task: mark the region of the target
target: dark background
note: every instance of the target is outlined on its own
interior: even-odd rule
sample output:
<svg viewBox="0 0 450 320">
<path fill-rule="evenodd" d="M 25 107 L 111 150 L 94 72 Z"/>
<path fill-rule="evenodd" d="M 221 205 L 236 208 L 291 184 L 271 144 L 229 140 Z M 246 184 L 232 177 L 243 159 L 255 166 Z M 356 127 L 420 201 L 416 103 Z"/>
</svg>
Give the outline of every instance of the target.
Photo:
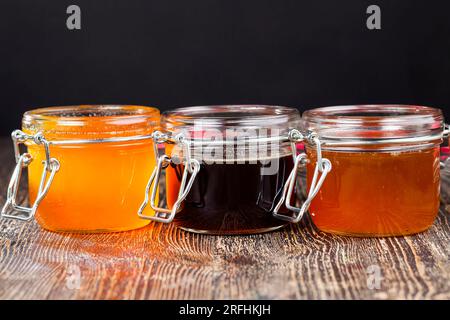
<svg viewBox="0 0 450 320">
<path fill-rule="evenodd" d="M 151 105 L 164 109 L 190 105 L 256 103 L 295 106 L 301 109 L 327 105 L 374 103 L 424 104 L 444 109 L 450 107 L 450 6 L 443 1 L 388 0 L 384 1 L 344 0 L 266 0 L 156 0 L 0 0 L 0 134 L 5 135 L 20 125 L 20 117 L 25 110 L 41 106 L 96 103 L 133 104 Z M 66 28 L 66 8 L 71 4 L 80 5 L 82 12 L 82 31 L 71 31 Z M 366 7 L 371 4 L 380 5 L 382 13 L 382 30 L 371 31 L 366 28 Z"/>
</svg>

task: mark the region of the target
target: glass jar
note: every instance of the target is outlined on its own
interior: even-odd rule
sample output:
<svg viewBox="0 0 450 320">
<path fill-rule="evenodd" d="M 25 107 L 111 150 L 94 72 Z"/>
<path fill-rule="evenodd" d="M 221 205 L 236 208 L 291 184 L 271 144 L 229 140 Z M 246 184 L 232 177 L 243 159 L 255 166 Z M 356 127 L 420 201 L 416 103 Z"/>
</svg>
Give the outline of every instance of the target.
<svg viewBox="0 0 450 320">
<path fill-rule="evenodd" d="M 173 222 L 179 227 L 190 232 L 213 234 L 249 234 L 265 232 L 283 227 L 287 222 L 274 216 L 274 212 L 280 215 L 291 215 L 286 205 L 279 205 L 285 184 L 294 167 L 295 149 L 295 138 L 290 133 L 299 126 L 300 116 L 297 109 L 277 106 L 249 105 L 226 105 L 180 108 L 164 113 L 161 120 L 160 142 L 166 143 L 166 154 L 161 157 L 147 187 L 145 200 L 140 211 L 141 217 L 161 222 Z M 166 169 L 166 190 L 168 209 L 157 207 L 154 198 L 162 169 Z M 158 214 L 149 217 L 141 213 L 148 203 Z M 296 196 L 291 194 L 292 199 Z"/>
<path fill-rule="evenodd" d="M 445 207 L 446 212 L 450 212 L 450 161 L 449 152 L 448 141 L 446 141 L 447 146 L 442 148 L 441 149 L 441 201 Z M 448 134 L 448 128 L 446 128 L 447 132 Z"/>
<path fill-rule="evenodd" d="M 26 112 L 23 117 L 22 130 L 15 130 L 12 135 L 15 148 L 17 164 L 12 176 L 8 191 L 7 201 L 2 210 L 2 217 L 24 220 L 29 220 L 35 216 L 39 224 L 47 230 L 62 232 L 104 232 L 129 230 L 145 226 L 149 222 L 138 218 L 135 213 L 141 202 L 141 193 L 147 182 L 147 177 L 143 173 L 154 169 L 156 160 L 152 132 L 159 123 L 159 110 L 151 107 L 120 105 L 84 105 L 82 106 L 54 107 L 37 109 Z M 29 200 L 31 207 L 18 206 L 16 202 L 21 173 L 24 168 L 28 168 Z M 28 152 L 20 154 L 19 144 L 25 144 Z"/>
<path fill-rule="evenodd" d="M 318 108 L 306 111 L 303 115 L 303 132 L 315 131 L 322 144 L 322 156 L 327 158 L 332 164 L 333 168 L 310 206 L 310 215 L 317 228 L 323 231 L 342 235 L 359 236 L 396 236 L 414 234 L 428 229 L 433 223 L 439 211 L 440 175 L 439 146 L 442 141 L 444 126 L 442 112 L 438 109 L 421 106 L 397 105 L 356 105 Z M 316 150 L 307 142 L 306 147 L 308 158 L 317 159 Z M 307 180 L 310 185 L 312 178 L 313 165 L 311 161 L 307 166 Z"/>
</svg>

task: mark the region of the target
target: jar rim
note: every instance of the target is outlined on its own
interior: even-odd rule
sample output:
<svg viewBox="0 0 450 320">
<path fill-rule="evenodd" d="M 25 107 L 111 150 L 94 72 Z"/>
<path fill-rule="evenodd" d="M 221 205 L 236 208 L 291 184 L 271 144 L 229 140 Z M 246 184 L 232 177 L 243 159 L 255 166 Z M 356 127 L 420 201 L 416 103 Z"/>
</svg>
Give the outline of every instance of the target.
<svg viewBox="0 0 450 320">
<path fill-rule="evenodd" d="M 153 127 L 159 124 L 159 112 L 158 108 L 134 105 L 72 105 L 66 106 L 44 107 L 30 110 L 24 113 L 22 121 L 22 127 L 24 131 L 33 134 L 41 132 L 48 138 L 57 139 L 102 138 L 113 136 L 124 136 L 145 135 L 151 133 Z"/>
<path fill-rule="evenodd" d="M 235 105 L 215 105 L 193 106 L 178 108 L 162 113 L 161 123 L 169 130 L 178 126 L 192 126 L 199 122 L 204 126 L 211 128 L 216 127 L 222 128 L 225 127 L 267 127 L 286 123 L 299 120 L 299 111 L 295 108 L 282 106 L 250 104 L 249 105 L 241 104 Z"/>
<path fill-rule="evenodd" d="M 178 143 L 180 135 L 189 146 L 191 152 L 196 159 L 207 159 L 212 152 L 217 160 L 230 159 L 238 160 L 249 159 L 259 159 L 267 157 L 266 151 L 272 156 L 277 157 L 284 155 L 292 154 L 291 144 L 288 137 L 291 129 L 298 129 L 301 119 L 298 109 L 290 107 L 252 104 L 248 105 L 225 105 L 193 106 L 174 109 L 163 113 L 161 119 L 161 128 L 168 136 L 168 142 Z"/>
<path fill-rule="evenodd" d="M 437 125 L 443 120 L 442 110 L 435 108 L 426 106 L 414 105 L 390 104 L 372 104 L 370 105 L 348 105 L 321 107 L 308 110 L 303 113 L 302 117 L 305 121 L 316 122 L 316 123 L 325 121 L 330 123 L 343 124 L 349 123 L 353 124 L 382 123 L 388 123 L 390 124 L 397 123 L 401 124 L 407 122 L 421 124 L 427 123 Z"/>
<path fill-rule="evenodd" d="M 24 112 L 24 121 L 53 121 L 58 119 L 73 120 L 83 120 L 87 117 L 91 118 L 95 118 L 99 121 L 103 120 L 107 121 L 109 117 L 120 117 L 125 118 L 147 116 L 158 116 L 159 112 L 158 108 L 136 105 L 72 105 L 68 106 L 59 106 L 41 107 Z"/>
<path fill-rule="evenodd" d="M 405 148 L 413 146 L 430 146 L 441 142 L 444 129 L 444 118 L 440 109 L 425 106 L 393 104 L 352 105 L 315 108 L 304 112 L 302 118 L 302 130 L 306 132 L 312 131 L 317 134 L 327 148 L 332 146 L 337 148 L 352 145 L 352 149 L 358 149 L 359 145 L 371 146 L 388 149 Z"/>
</svg>

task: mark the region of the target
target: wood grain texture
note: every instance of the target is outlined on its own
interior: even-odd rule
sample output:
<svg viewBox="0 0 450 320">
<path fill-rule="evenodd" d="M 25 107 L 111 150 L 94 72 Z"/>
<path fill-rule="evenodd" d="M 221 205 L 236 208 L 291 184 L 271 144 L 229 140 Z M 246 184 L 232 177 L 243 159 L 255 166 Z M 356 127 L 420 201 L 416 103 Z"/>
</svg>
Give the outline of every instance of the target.
<svg viewBox="0 0 450 320">
<path fill-rule="evenodd" d="M 92 235 L 57 234 L 42 230 L 35 222 L 25 223 L 4 220 L 0 221 L 0 298 L 5 299 L 450 299 L 450 273 L 449 218 L 443 207 L 433 227 L 427 232 L 414 236 L 391 238 L 353 238 L 328 235 L 316 230 L 309 219 L 280 231 L 260 235 L 244 236 L 204 236 L 185 232 L 168 225 L 156 224 L 131 232 Z M 13 164 L 12 149 L 6 139 L 0 142 L 0 190 L 3 204 L 6 187 Z M 369 289 L 367 283 L 369 275 L 367 271 L 371 265 L 379 266 L 383 278 L 379 289 Z M 449 184 L 443 184 L 443 192 L 449 191 Z M 21 190 L 21 196 L 26 197 L 25 191 Z M 79 271 L 79 283 L 76 276 Z"/>
</svg>

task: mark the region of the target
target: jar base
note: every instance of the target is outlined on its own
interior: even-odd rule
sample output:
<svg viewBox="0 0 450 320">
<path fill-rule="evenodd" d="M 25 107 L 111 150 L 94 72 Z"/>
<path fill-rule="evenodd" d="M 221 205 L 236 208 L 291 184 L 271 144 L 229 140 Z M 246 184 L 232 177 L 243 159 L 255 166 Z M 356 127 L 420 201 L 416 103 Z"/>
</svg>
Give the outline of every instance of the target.
<svg viewBox="0 0 450 320">
<path fill-rule="evenodd" d="M 91 234 L 112 233 L 125 232 L 140 229 L 146 227 L 151 222 L 149 221 L 144 224 L 138 225 L 133 227 L 125 228 L 115 228 L 95 229 L 89 230 L 69 229 L 65 229 L 51 228 L 44 226 L 40 225 L 40 227 L 47 231 L 52 232 L 58 233 L 75 234 Z"/>
<path fill-rule="evenodd" d="M 231 236 L 248 235 L 265 233 L 274 231 L 278 230 L 287 226 L 289 224 L 283 224 L 278 226 L 261 228 L 248 230 L 232 230 L 234 231 L 228 230 L 221 231 L 219 230 L 203 230 L 190 228 L 181 226 L 176 227 L 180 229 L 188 232 L 200 234 L 215 235 Z"/>
<path fill-rule="evenodd" d="M 432 226 L 428 226 L 424 228 L 412 231 L 401 232 L 397 233 L 383 233 L 385 234 L 377 233 L 362 233 L 352 232 L 338 231 L 326 229 L 324 229 L 317 227 L 320 231 L 326 233 L 341 236 L 349 237 L 368 238 L 375 238 L 396 237 L 409 236 L 421 233 L 426 231 Z"/>
</svg>

